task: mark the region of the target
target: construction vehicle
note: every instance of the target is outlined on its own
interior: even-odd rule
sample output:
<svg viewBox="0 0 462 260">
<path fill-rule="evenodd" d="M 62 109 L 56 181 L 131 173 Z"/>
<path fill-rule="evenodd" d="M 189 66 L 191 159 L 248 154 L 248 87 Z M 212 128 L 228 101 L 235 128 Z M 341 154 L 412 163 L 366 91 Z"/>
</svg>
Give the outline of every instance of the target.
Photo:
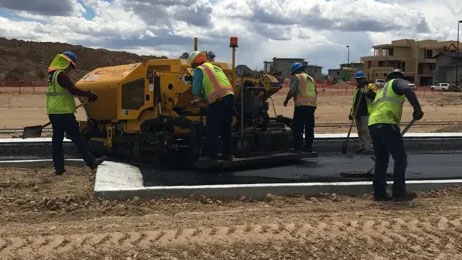
<svg viewBox="0 0 462 260">
<path fill-rule="evenodd" d="M 98 96 L 97 102 L 83 104 L 89 120 L 80 122 L 81 131 L 88 138 L 90 148 L 94 153 L 101 152 L 114 156 L 154 163 L 168 162 L 175 165 L 183 164 L 189 166 L 194 165 L 203 152 L 204 146 L 206 119 L 205 107 L 191 104 L 195 98 L 192 94 L 192 82 L 193 72 L 187 59 L 152 59 L 145 62 L 117 66 L 98 68 L 90 72 L 75 84 L 81 89 L 94 91 Z M 304 157 L 299 154 L 288 153 L 292 143 L 292 132 L 288 127 L 268 115 L 268 99 L 281 88 L 276 79 L 270 75 L 261 75 L 261 79 L 254 81 L 245 81 L 239 85 L 235 84 L 236 113 L 233 119 L 233 150 L 236 160 L 213 166 L 218 168 L 242 164 L 250 164 L 254 161 L 270 163 L 281 160 L 295 160 Z M 232 66 L 226 63 L 212 62 L 223 69 L 228 78 L 232 79 Z"/>
</svg>

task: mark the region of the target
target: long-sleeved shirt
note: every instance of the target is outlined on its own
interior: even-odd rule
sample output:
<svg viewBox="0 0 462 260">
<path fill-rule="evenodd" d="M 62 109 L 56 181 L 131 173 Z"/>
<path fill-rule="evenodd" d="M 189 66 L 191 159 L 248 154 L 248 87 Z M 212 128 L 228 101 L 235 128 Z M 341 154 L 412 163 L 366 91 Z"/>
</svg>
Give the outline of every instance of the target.
<svg viewBox="0 0 462 260">
<path fill-rule="evenodd" d="M 353 105 L 353 114 L 354 112 L 354 111 L 358 105 L 358 102 L 360 102 L 359 105 L 358 110 L 356 113 L 356 117 L 368 116 L 368 111 L 367 107 L 366 96 L 365 95 L 361 95 L 361 90 L 367 83 L 366 84 L 362 84 L 357 86 L 358 90 L 359 89 L 356 93 L 355 103 Z"/>
<path fill-rule="evenodd" d="M 203 73 L 201 69 L 197 68 L 195 68 L 194 71 L 193 83 L 192 90 L 192 94 L 201 98 L 202 99 L 206 98 L 205 97 L 202 86 L 203 78 Z"/>
<path fill-rule="evenodd" d="M 398 79 L 393 82 L 393 83 L 392 87 L 394 92 L 398 95 L 405 95 L 405 96 L 413 107 L 414 111 L 421 111 L 421 107 L 419 102 L 413 90 L 409 81 L 402 79 Z M 366 95 L 373 100 L 375 99 L 376 93 L 371 90 Z"/>
<path fill-rule="evenodd" d="M 72 95 L 81 96 L 87 96 L 89 95 L 88 92 L 82 90 L 76 87 L 72 81 L 69 76 L 65 71 L 61 71 L 58 75 L 58 76 L 57 80 L 60 86 L 67 89 Z M 55 71 L 51 72 L 50 73 L 50 77 L 52 77 L 53 73 L 57 72 Z"/>
</svg>

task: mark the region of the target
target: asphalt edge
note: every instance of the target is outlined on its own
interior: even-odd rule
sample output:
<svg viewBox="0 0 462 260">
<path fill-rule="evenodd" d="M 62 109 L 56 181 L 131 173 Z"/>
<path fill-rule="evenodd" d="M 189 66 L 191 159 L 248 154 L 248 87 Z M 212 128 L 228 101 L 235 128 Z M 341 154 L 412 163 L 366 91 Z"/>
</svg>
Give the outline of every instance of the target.
<svg viewBox="0 0 462 260">
<path fill-rule="evenodd" d="M 323 193 L 333 193 L 345 195 L 361 195 L 372 192 L 372 181 L 344 182 L 323 182 L 301 183 L 281 183 L 259 184 L 239 184 L 217 185 L 177 186 L 155 186 L 147 187 L 143 186 L 143 181 L 140 170 L 134 166 L 122 163 L 110 162 L 105 162 L 98 167 L 95 181 L 94 194 L 98 197 L 117 200 L 124 200 L 132 198 L 136 196 L 142 198 L 150 199 L 159 198 L 186 197 L 195 196 L 204 196 L 212 198 L 229 199 L 235 199 L 245 196 L 246 198 L 262 200 L 268 193 L 281 196 L 302 195 L 314 196 Z M 406 182 L 408 190 L 415 191 L 425 191 L 462 185 L 462 179 L 452 179 L 448 180 L 411 180 Z"/>
</svg>

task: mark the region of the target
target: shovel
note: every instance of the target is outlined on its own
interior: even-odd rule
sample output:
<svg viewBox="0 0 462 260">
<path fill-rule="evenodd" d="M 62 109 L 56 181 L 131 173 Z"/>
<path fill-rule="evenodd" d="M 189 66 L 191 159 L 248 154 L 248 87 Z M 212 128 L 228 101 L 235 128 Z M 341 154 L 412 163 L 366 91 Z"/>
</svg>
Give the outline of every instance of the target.
<svg viewBox="0 0 462 260">
<path fill-rule="evenodd" d="M 51 121 L 43 125 L 29 126 L 28 126 L 24 128 L 22 137 L 23 139 L 28 138 L 32 138 L 41 137 L 42 131 L 43 129 L 51 124 Z M 86 103 L 84 102 L 77 106 L 76 109 L 80 108 L 81 107 Z"/>
<path fill-rule="evenodd" d="M 342 143 L 341 152 L 342 154 L 346 154 L 347 152 L 347 146 L 348 142 L 351 132 L 353 125 L 355 121 L 356 115 L 358 111 L 359 106 L 361 102 L 363 94 L 363 92 L 361 92 L 358 102 L 355 109 L 355 114 L 354 112 L 353 118 L 351 121 L 350 127 L 345 141 Z"/>
</svg>

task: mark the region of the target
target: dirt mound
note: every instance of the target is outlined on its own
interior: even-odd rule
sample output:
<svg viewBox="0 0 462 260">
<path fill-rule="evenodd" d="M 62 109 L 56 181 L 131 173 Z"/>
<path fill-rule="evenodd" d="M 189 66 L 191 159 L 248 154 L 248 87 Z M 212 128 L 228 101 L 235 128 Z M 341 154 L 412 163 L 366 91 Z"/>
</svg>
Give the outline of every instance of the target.
<svg viewBox="0 0 462 260">
<path fill-rule="evenodd" d="M 418 194 L 419 198 L 411 203 L 373 202 L 370 195 L 352 197 L 326 193 L 315 197 L 281 197 L 268 194 L 264 201 L 251 201 L 245 198 L 238 200 L 219 200 L 202 197 L 175 199 L 144 200 L 136 197 L 126 201 L 115 201 L 101 200 L 92 196 L 94 174 L 86 168 L 68 167 L 68 172 L 58 177 L 52 175 L 52 168 L 33 169 L 0 168 L 0 259 L 462 259 L 462 245 L 459 241 L 462 234 L 462 187 Z"/>
<path fill-rule="evenodd" d="M 61 53 L 67 49 L 75 53 L 78 61 L 77 68 L 71 75 L 75 81 L 90 71 L 98 67 L 108 66 L 132 63 L 141 62 L 148 59 L 159 58 L 155 56 L 141 56 L 132 53 L 111 51 L 104 49 L 95 49 L 89 48 L 79 45 L 73 45 L 62 43 L 25 41 L 12 39 L 0 38 L 0 85 L 13 85 L 22 84 L 29 85 L 33 84 L 38 85 L 46 85 L 46 73 L 48 65 L 57 53 Z"/>
</svg>

